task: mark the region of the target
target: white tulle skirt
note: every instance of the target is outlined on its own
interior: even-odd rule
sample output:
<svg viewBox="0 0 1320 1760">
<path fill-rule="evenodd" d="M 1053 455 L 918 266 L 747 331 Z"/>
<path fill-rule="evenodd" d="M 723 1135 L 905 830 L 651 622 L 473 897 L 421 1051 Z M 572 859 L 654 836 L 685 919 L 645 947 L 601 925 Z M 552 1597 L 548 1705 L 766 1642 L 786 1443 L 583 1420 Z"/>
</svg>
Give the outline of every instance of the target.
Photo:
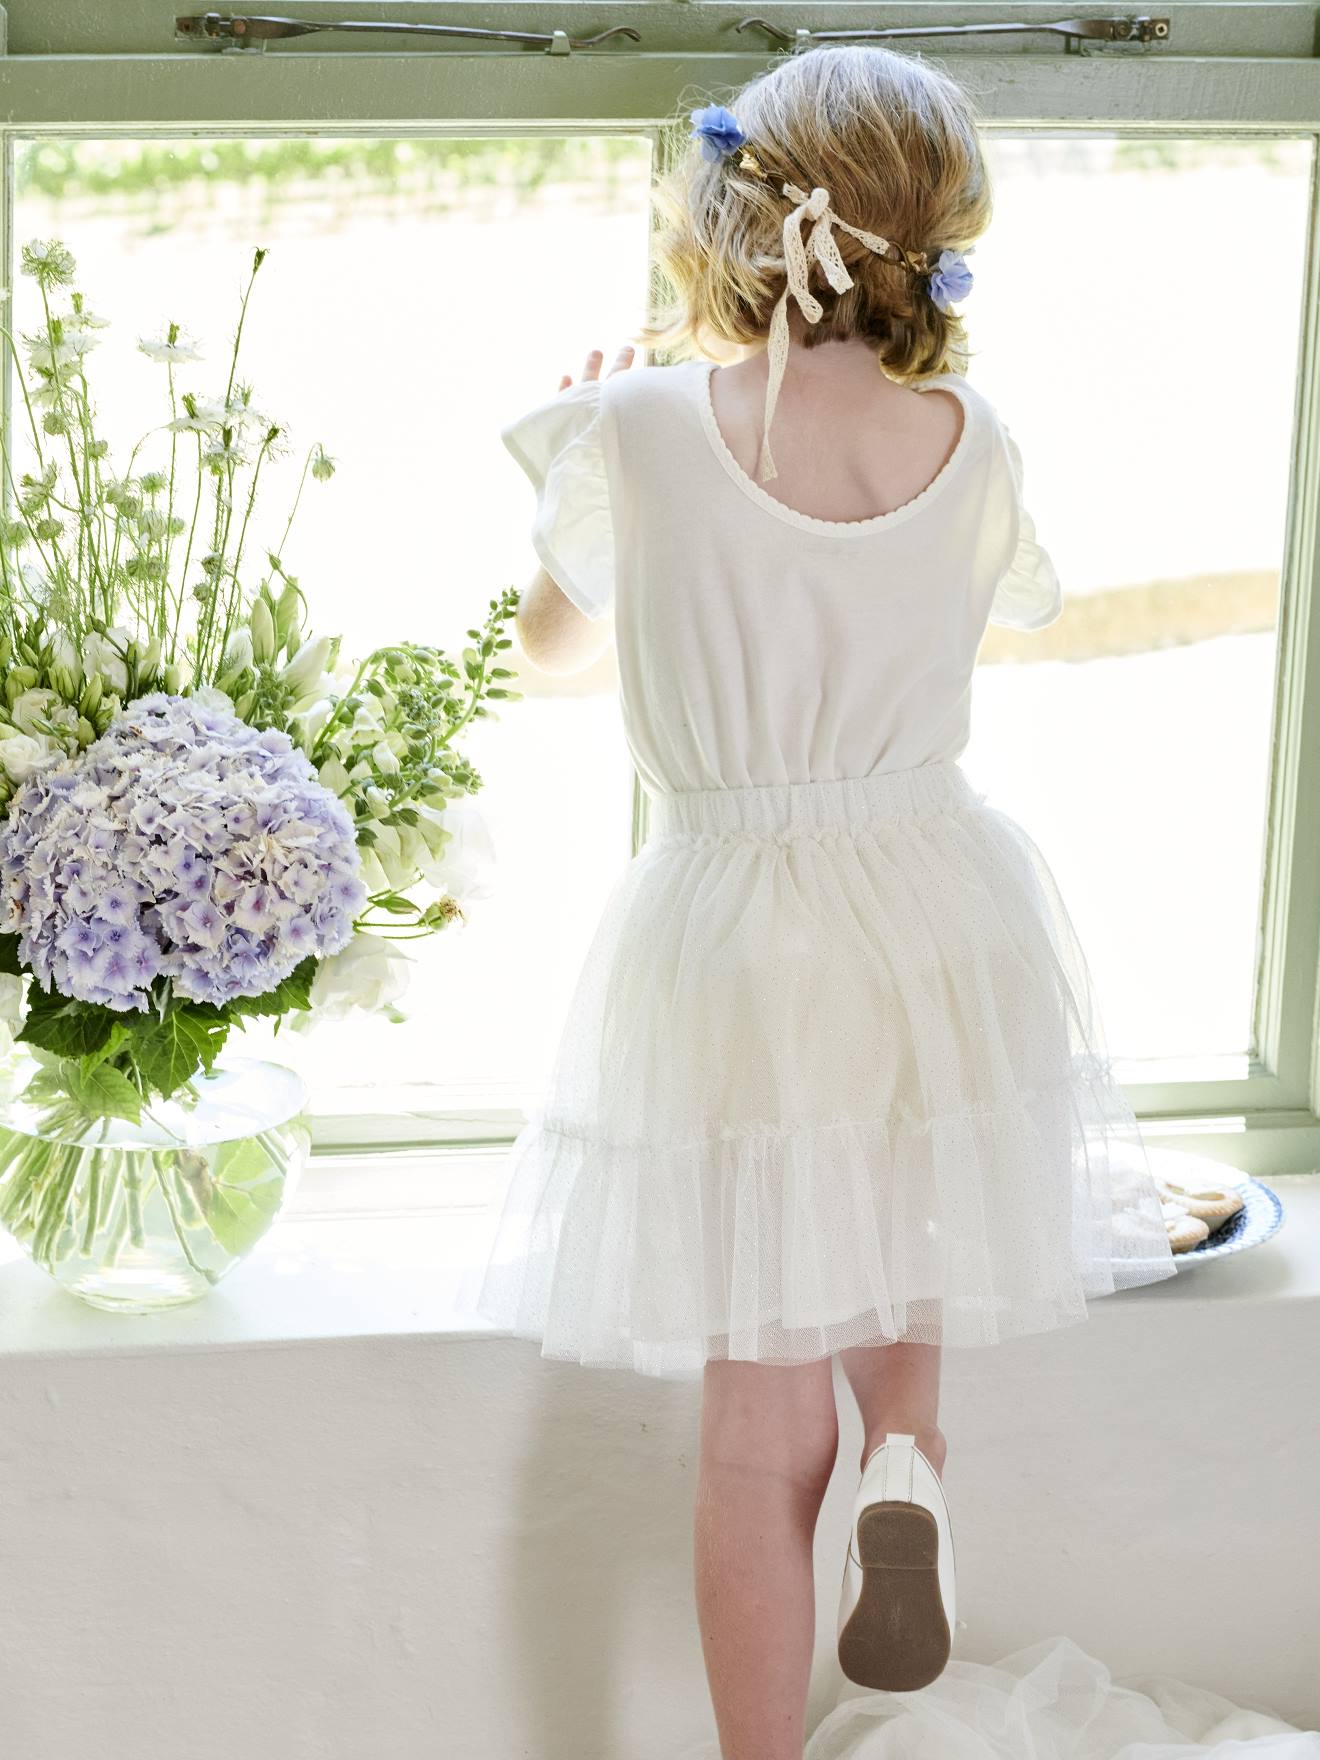
<svg viewBox="0 0 1320 1760">
<path fill-rule="evenodd" d="M 514 1334 L 541 1339 L 543 1356 L 684 1379 L 718 1358 L 794 1364 L 896 1339 L 975 1347 L 1084 1320 L 1087 1301 L 1176 1271 L 1136 1120 L 1111 1074 L 1086 961 L 1043 855 L 1019 823 L 984 802 L 955 761 L 856 778 L 653 794 L 649 836 L 611 891 L 575 988 L 547 1090 L 513 1145 L 507 1198 L 474 1300 L 480 1313 Z"/>
<path fill-rule="evenodd" d="M 1320 1760 L 1320 1734 L 1299 1731 L 1262 1708 L 1239 1707 L 1224 1697 L 1163 1674 L 1128 1676 L 1116 1682 L 1102 1663 L 1061 1636 L 1028 1647 L 992 1666 L 952 1661 L 935 1683 L 914 1693 L 859 1692 L 852 1687 L 817 1727 L 805 1750 L 804 1760 L 908 1760 L 937 1754 L 941 1760 L 1123 1760 Z M 688 1751 L 681 1760 L 707 1760 L 705 1752 Z M 710 1747 L 709 1760 L 718 1760 L 717 1748 Z"/>
</svg>

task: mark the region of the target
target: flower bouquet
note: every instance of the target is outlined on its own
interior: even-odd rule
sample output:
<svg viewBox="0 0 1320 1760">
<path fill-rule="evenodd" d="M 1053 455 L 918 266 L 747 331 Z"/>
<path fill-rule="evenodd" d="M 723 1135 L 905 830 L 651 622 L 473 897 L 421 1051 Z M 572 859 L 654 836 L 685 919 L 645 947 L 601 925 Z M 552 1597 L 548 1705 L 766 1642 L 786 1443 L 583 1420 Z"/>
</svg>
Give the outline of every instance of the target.
<svg viewBox="0 0 1320 1760">
<path fill-rule="evenodd" d="M 339 638 L 309 634 L 303 593 L 281 556 L 307 478 L 328 481 L 335 466 L 318 445 L 307 456 L 279 549 L 262 550 L 260 578 L 249 582 L 252 520 L 262 465 L 288 450 L 284 427 L 258 411 L 236 373 L 244 316 L 265 251 L 256 251 L 221 397 L 177 389 L 175 371 L 201 357 L 176 324 L 139 347 L 167 369 L 170 416 L 160 464 L 111 472 L 85 365 L 103 323 L 71 288 L 75 263 L 59 241 L 25 245 L 22 266 L 39 288 L 45 323 L 23 340 L 30 377 L 19 373 L 36 465 L 18 478 L 2 445 L 9 504 L 0 518 L 0 1105 L 0 1222 L 63 1284 L 96 1305 L 141 1309 L 196 1298 L 228 1271 L 272 1223 L 309 1148 L 302 1083 L 279 1064 L 220 1057 L 232 1028 L 253 1019 L 341 1014 L 356 1001 L 397 1014 L 396 941 L 430 934 L 464 916 L 445 879 L 451 817 L 482 782 L 455 742 L 492 699 L 518 698 L 500 656 L 517 592 L 495 598 L 457 663 L 439 649 L 402 642 L 341 663 Z"/>
</svg>

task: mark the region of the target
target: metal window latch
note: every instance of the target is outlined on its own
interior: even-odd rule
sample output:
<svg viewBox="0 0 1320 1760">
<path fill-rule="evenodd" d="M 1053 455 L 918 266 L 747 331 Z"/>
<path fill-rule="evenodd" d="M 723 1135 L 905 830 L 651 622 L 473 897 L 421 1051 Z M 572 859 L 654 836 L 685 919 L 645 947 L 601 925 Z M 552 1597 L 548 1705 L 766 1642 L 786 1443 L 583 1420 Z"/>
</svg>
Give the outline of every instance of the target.
<svg viewBox="0 0 1320 1760">
<path fill-rule="evenodd" d="M 211 13 L 175 17 L 175 39 L 218 42 L 229 49 L 263 50 L 268 42 L 327 31 L 376 32 L 503 40 L 545 45 L 549 54 L 566 54 L 577 48 L 591 47 L 612 37 L 623 36 L 640 42 L 640 33 L 630 26 L 618 25 L 584 38 L 573 38 L 562 30 L 544 33 L 456 25 L 392 22 L 314 21 L 266 16 Z"/>
<path fill-rule="evenodd" d="M 735 28 L 740 31 L 756 26 L 780 42 L 804 46 L 809 42 L 862 38 L 895 38 L 1019 33 L 1044 31 L 1069 38 L 1069 47 L 1085 52 L 1088 45 L 1148 45 L 1170 39 L 1170 19 L 1140 16 L 1087 19 L 1074 18 L 1050 22 L 1015 22 L 821 30 L 787 31 L 767 19 L 753 16 L 743 19 Z"/>
</svg>

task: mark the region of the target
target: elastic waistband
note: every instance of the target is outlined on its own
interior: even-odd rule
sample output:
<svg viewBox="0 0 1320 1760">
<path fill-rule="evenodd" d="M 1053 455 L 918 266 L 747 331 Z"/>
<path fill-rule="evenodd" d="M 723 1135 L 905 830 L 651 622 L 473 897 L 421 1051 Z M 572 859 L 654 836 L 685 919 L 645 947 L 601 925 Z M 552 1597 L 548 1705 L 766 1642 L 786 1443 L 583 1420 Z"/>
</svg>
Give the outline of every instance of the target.
<svg viewBox="0 0 1320 1760">
<path fill-rule="evenodd" d="M 892 820 L 971 807 L 986 797 L 975 789 L 955 759 L 941 759 L 917 766 L 860 776 L 774 784 L 654 792 L 649 794 L 649 836 L 816 833 L 824 829 L 845 830 L 867 820 Z"/>
</svg>

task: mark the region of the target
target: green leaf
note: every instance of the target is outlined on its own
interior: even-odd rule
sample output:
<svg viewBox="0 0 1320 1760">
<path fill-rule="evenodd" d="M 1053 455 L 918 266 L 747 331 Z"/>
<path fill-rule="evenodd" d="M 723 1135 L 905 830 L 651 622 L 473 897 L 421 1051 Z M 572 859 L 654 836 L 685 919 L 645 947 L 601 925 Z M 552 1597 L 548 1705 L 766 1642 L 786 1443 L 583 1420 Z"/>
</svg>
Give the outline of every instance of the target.
<svg viewBox="0 0 1320 1760">
<path fill-rule="evenodd" d="M 23 975 L 26 969 L 23 964 L 19 952 L 20 939 L 17 935 L 7 934 L 0 934 L 0 974 L 15 975 Z"/>
<path fill-rule="evenodd" d="M 199 1066 L 208 1070 L 224 1041 L 226 1030 L 223 1025 L 207 1024 L 193 1017 L 183 1008 L 174 1008 L 138 1037 L 133 1047 L 133 1056 L 144 1081 L 167 1098 L 183 1085 Z"/>
<path fill-rule="evenodd" d="M 205 1207 L 206 1222 L 220 1246 L 232 1256 L 244 1255 L 267 1230 L 279 1209 L 284 1189 L 284 1173 L 260 1143 L 252 1138 L 227 1143 L 218 1151 L 213 1170 L 213 1180 Z"/>
<path fill-rule="evenodd" d="M 105 1052 L 120 1024 L 115 1014 L 102 1006 L 69 999 L 41 990 L 34 982 L 29 991 L 29 1013 L 17 1037 L 63 1057 L 82 1058 Z"/>
<path fill-rule="evenodd" d="M 258 1016 L 281 1015 L 292 1010 L 307 1010 L 310 1006 L 310 991 L 319 962 L 317 956 L 309 955 L 273 990 L 257 996 L 235 998 L 228 1006 L 234 1016 Z"/>
<path fill-rule="evenodd" d="M 66 1089 L 74 1103 L 93 1116 L 110 1116 L 123 1118 L 135 1123 L 140 1121 L 141 1097 L 131 1081 L 118 1069 L 100 1062 L 87 1070 L 71 1059 L 65 1061 L 64 1076 Z"/>
</svg>

